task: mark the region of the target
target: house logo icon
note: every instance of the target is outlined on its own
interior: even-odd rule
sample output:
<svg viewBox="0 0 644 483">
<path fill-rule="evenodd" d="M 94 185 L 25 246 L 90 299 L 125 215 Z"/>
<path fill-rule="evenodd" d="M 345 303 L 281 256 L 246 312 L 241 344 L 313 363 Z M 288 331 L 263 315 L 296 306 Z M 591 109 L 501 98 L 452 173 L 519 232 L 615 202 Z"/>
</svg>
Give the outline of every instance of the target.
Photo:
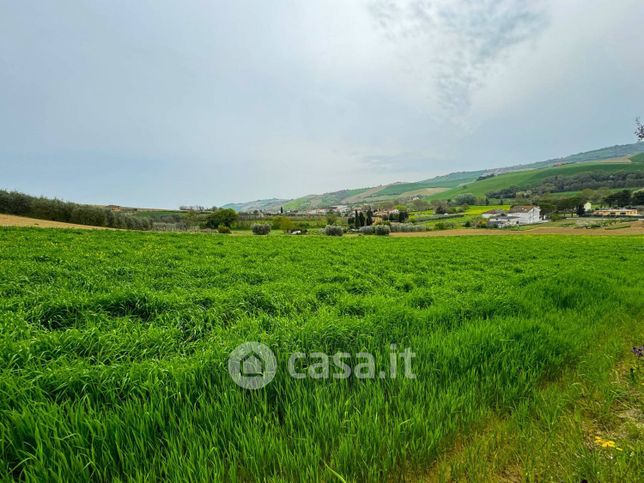
<svg viewBox="0 0 644 483">
<path fill-rule="evenodd" d="M 238 346 L 231 352 L 228 362 L 228 370 L 231 377 L 236 384 L 245 389 L 260 389 L 270 383 L 275 376 L 277 363 L 274 354 L 268 346 L 257 342 L 247 342 Z"/>
</svg>

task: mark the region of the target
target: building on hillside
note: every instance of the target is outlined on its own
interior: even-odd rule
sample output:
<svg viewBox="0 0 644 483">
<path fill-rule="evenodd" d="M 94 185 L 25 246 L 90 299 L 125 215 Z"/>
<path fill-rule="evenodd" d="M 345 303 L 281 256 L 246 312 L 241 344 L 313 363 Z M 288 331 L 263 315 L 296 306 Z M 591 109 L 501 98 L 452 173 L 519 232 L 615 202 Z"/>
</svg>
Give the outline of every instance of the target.
<svg viewBox="0 0 644 483">
<path fill-rule="evenodd" d="M 396 216 L 400 214 L 400 211 L 397 209 L 383 209 L 381 210 L 376 210 L 373 214 L 373 216 L 378 217 L 383 219 L 387 219 L 391 215 L 396 215 Z"/>
<path fill-rule="evenodd" d="M 541 212 L 540 207 L 533 205 L 515 205 L 510 208 L 508 215 L 518 218 L 521 225 L 539 223 L 541 220 Z"/>
<path fill-rule="evenodd" d="M 315 209 L 307 210 L 306 213 L 308 215 L 326 215 L 328 212 L 328 210 L 319 208 L 320 209 Z"/>
<path fill-rule="evenodd" d="M 491 210 L 481 215 L 488 220 L 488 226 L 493 227 L 501 228 L 539 223 L 543 221 L 541 215 L 539 207 L 534 205 L 516 205 L 511 207 L 508 213 L 501 210 Z"/>
<path fill-rule="evenodd" d="M 107 205 L 106 208 L 114 212 L 121 211 L 121 206 L 117 205 Z"/>
<path fill-rule="evenodd" d="M 351 208 L 347 205 L 336 205 L 338 206 L 334 206 L 330 207 L 330 210 L 335 212 L 341 215 L 345 215 L 351 212 Z"/>
<path fill-rule="evenodd" d="M 636 217 L 640 215 L 637 209 L 623 208 L 612 208 L 610 209 L 600 209 L 593 212 L 594 215 L 601 216 L 615 217 L 619 216 L 632 217 Z"/>
</svg>

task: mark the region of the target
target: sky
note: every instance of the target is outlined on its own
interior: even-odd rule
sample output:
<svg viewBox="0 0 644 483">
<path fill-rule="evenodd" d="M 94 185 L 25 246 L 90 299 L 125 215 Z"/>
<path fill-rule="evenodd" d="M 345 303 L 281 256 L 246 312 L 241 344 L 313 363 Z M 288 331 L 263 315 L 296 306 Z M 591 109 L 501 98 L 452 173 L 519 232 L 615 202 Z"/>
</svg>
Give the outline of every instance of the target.
<svg viewBox="0 0 644 483">
<path fill-rule="evenodd" d="M 404 181 L 416 181 L 455 171 L 482 169 L 543 160 L 607 146 L 634 142 L 634 118 L 644 115 L 644 58 L 641 45 L 644 5 L 643 0 L 284 0 L 262 1 L 168 0 L 106 1 L 0 0 L 0 188 L 88 203 L 170 208 L 186 205 L 220 206 L 226 203 L 276 197 L 283 198 Z"/>
</svg>

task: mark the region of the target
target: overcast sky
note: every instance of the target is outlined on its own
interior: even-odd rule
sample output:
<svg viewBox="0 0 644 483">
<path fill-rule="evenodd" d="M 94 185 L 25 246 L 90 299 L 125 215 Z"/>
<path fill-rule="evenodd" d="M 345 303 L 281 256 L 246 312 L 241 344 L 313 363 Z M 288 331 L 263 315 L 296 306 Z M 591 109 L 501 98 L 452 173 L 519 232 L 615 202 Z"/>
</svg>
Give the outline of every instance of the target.
<svg viewBox="0 0 644 483">
<path fill-rule="evenodd" d="M 644 114 L 644 57 L 642 50 L 643 0 L 364 0 L 233 1 L 97 0 L 92 1 L 0 0 L 0 187 L 81 202 L 172 208 L 182 204 L 213 205 L 271 197 L 291 197 L 398 181 L 414 181 L 450 172 L 536 161 L 610 145 L 634 142 L 634 117 Z"/>
</svg>

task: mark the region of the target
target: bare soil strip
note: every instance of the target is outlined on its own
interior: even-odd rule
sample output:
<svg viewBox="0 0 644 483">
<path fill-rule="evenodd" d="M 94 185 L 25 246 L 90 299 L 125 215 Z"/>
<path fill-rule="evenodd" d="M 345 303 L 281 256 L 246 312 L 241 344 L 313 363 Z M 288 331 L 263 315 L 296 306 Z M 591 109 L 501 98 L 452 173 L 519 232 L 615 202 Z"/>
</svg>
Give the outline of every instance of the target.
<svg viewBox="0 0 644 483">
<path fill-rule="evenodd" d="M 108 229 L 110 228 L 75 224 L 55 221 L 37 219 L 11 215 L 4 214 L 0 214 L 0 226 L 36 227 L 49 228 L 97 229 L 100 230 Z"/>
<path fill-rule="evenodd" d="M 394 237 L 424 237 L 447 236 L 469 236 L 473 235 L 484 236 L 536 235 L 547 234 L 572 235 L 596 235 L 611 236 L 634 235 L 644 235 L 644 222 L 639 221 L 633 223 L 628 227 L 617 229 L 611 229 L 599 228 L 591 229 L 549 226 L 542 226 L 520 231 L 503 229 L 479 229 L 469 228 L 446 230 L 437 230 L 421 232 L 402 232 L 390 233 Z"/>
</svg>

